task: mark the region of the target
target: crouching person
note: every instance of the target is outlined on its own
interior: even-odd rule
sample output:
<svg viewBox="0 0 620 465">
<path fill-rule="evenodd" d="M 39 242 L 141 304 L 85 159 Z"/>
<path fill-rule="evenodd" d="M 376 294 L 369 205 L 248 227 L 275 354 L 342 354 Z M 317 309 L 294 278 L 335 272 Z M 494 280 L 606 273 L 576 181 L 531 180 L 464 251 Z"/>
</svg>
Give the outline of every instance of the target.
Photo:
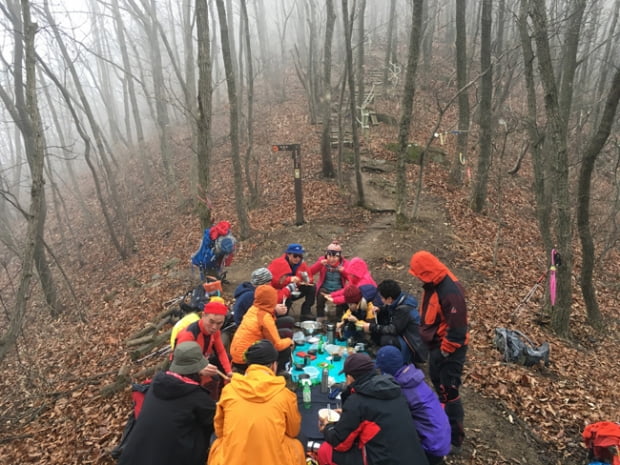
<svg viewBox="0 0 620 465">
<path fill-rule="evenodd" d="M 346 375 L 346 388 L 342 395 L 343 407 L 340 418 L 337 422 L 329 423 L 324 420 L 319 420 L 319 429 L 323 432 L 325 439 L 318 452 L 318 460 L 320 465 L 406 464 L 411 465 L 429 465 L 426 456 L 421 446 L 404 397 L 399 386 L 390 375 L 377 375 L 374 362 L 367 354 L 358 353 L 349 356 L 345 362 L 343 371 Z"/>
<path fill-rule="evenodd" d="M 297 405 L 296 395 L 286 387 L 284 378 L 275 375 L 278 353 L 270 341 L 260 340 L 248 348 L 245 353 L 245 359 L 248 365 L 245 375 L 234 373 L 231 382 L 224 388 L 216 410 L 214 425 L 217 438 L 211 449 L 208 465 L 243 465 L 255 463 L 264 464 L 278 464 L 305 465 L 305 457 L 303 447 L 300 441 L 296 439 L 301 427 L 301 418 Z"/>
<path fill-rule="evenodd" d="M 203 465 L 207 457 L 209 441 L 213 431 L 213 418 L 215 410 L 215 403 L 207 391 L 200 384 L 200 375 L 209 364 L 197 342 L 178 343 L 174 351 L 174 357 L 169 371 L 156 373 L 150 385 L 139 416 L 119 460 L 119 465 L 164 465 L 174 463 L 189 465 Z"/>
</svg>

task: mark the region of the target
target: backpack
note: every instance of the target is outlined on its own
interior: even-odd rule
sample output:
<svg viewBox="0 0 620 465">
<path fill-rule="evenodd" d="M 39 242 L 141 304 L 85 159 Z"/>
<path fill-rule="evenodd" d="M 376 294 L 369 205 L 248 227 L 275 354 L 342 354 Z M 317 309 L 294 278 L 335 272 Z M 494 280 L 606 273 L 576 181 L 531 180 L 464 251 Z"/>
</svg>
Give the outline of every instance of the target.
<svg viewBox="0 0 620 465">
<path fill-rule="evenodd" d="M 544 361 L 545 366 L 549 366 L 549 345 L 546 341 L 541 345 L 537 347 L 530 339 L 518 330 L 512 330 L 500 327 L 495 329 L 494 346 L 503 354 L 502 361 L 520 364 L 529 367 L 538 364 L 541 360 Z"/>
<path fill-rule="evenodd" d="M 204 283 L 196 287 L 186 294 L 186 297 L 181 301 L 179 305 L 183 315 L 194 312 L 202 312 L 206 303 L 208 303 L 212 296 L 221 296 L 222 290 L 222 285 L 221 281 L 211 276 L 205 276 L 206 279 Z"/>
<path fill-rule="evenodd" d="M 147 380 L 143 383 L 133 383 L 131 395 L 132 399 L 132 409 L 130 413 L 126 424 L 123 430 L 119 444 L 110 451 L 110 455 L 117 461 L 120 457 L 122 452 L 126 446 L 128 439 L 135 425 L 141 411 L 145 396 L 150 386 L 151 380 Z"/>
<path fill-rule="evenodd" d="M 620 424 L 615 422 L 603 421 L 587 425 L 582 434 L 583 439 L 588 449 L 588 454 L 591 461 L 596 461 L 604 463 L 609 463 L 615 465 L 620 465 Z"/>
<path fill-rule="evenodd" d="M 224 266 L 229 266 L 232 262 L 233 256 L 236 249 L 236 240 L 230 230 L 230 223 L 223 221 L 211 227 L 204 230 L 202 239 L 199 248 L 191 257 L 191 263 L 199 268 L 201 275 L 201 279 L 204 279 L 206 274 L 210 270 L 215 270 L 218 275 L 223 271 Z"/>
</svg>

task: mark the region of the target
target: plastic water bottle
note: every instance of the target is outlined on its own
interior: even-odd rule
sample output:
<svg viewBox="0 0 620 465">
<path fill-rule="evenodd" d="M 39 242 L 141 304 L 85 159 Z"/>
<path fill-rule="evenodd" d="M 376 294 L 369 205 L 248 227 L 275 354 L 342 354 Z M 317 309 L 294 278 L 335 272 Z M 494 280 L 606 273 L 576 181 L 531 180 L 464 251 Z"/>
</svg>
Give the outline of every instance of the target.
<svg viewBox="0 0 620 465">
<path fill-rule="evenodd" d="M 309 409 L 311 405 L 311 395 L 310 380 L 303 380 L 303 387 L 302 396 L 303 400 L 304 408 Z"/>
<path fill-rule="evenodd" d="M 320 336 L 319 342 L 318 343 L 318 347 L 317 349 L 319 354 L 323 354 L 324 352 L 324 343 L 323 336 Z"/>
</svg>

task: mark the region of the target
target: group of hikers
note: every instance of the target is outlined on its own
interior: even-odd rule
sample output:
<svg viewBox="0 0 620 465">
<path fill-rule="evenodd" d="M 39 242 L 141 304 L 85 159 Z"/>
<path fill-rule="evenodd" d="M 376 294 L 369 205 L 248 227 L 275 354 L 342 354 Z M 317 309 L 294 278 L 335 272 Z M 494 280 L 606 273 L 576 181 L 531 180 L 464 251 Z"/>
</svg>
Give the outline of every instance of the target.
<svg viewBox="0 0 620 465">
<path fill-rule="evenodd" d="M 324 440 L 312 458 L 322 465 L 409 463 L 423 465 L 441 464 L 447 454 L 459 452 L 464 439 L 463 424 L 464 414 L 459 392 L 469 337 L 464 289 L 454 275 L 435 255 L 423 250 L 412 254 L 408 272 L 423 283 L 420 303 L 391 278 L 376 283 L 363 258 L 345 259 L 340 242 L 332 241 L 314 264 L 307 264 L 305 247 L 296 243 L 289 244 L 282 255 L 251 274 L 250 281 L 242 283 L 235 289 L 232 309 L 236 330 L 228 349 L 222 340 L 221 329 L 230 310 L 219 296 L 206 303 L 200 317 L 176 333 L 170 368 L 153 376 L 140 415 L 120 457 L 120 465 L 184 463 L 190 465 L 288 464 L 306 464 L 307 454 L 297 397 L 289 381 L 296 320 L 291 311 L 294 301 L 302 301 L 299 320 L 335 323 L 339 337 L 353 343 L 363 341 L 368 350 L 347 356 L 342 372 L 345 376 L 338 418 L 317 418 Z M 434 391 L 425 381 L 425 365 Z"/>
</svg>

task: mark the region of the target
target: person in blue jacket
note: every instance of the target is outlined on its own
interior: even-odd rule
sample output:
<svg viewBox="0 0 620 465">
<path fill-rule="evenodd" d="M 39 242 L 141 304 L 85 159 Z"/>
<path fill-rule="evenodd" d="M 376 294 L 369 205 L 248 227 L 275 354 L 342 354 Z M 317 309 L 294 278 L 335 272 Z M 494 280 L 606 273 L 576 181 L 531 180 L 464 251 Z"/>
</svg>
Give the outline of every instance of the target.
<svg viewBox="0 0 620 465">
<path fill-rule="evenodd" d="M 423 371 L 411 364 L 404 364 L 402 354 L 395 346 L 384 346 L 377 352 L 375 364 L 382 373 L 392 375 L 401 388 L 403 394 L 408 404 L 413 422 L 430 465 L 437 465 L 442 463 L 444 456 L 449 454 L 451 447 L 451 427 L 447 416 L 436 394 L 425 381 Z"/>
</svg>

